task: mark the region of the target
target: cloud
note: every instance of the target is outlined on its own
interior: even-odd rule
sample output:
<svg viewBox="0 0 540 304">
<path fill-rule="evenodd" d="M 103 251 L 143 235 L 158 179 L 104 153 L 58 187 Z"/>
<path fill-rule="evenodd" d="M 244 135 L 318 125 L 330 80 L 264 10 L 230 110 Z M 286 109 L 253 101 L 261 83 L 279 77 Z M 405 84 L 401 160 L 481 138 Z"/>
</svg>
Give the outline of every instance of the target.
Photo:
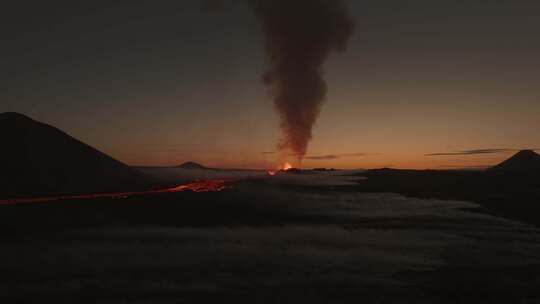
<svg viewBox="0 0 540 304">
<path fill-rule="evenodd" d="M 342 158 L 351 157 L 360 157 L 369 155 L 366 153 L 350 153 L 348 154 L 333 154 L 325 155 L 313 156 L 309 156 L 305 157 L 305 159 L 310 160 L 334 160 Z"/>
<path fill-rule="evenodd" d="M 322 155 L 320 156 L 309 156 L 305 157 L 305 159 L 312 160 L 334 160 L 340 158 L 340 156 L 336 155 Z"/>
<path fill-rule="evenodd" d="M 334 160 L 342 158 L 351 157 L 361 157 L 371 155 L 379 155 L 376 153 L 346 153 L 344 154 L 337 154 L 317 155 L 307 156 L 303 158 L 309 160 Z M 265 152 L 261 152 L 261 154 L 266 155 L 272 155 L 278 153 L 274 151 L 263 151 Z M 291 157 L 295 157 L 298 155 L 292 154 L 287 155 Z"/>
<path fill-rule="evenodd" d="M 483 169 L 487 169 L 491 167 L 492 166 L 484 165 L 460 165 L 462 166 L 456 165 L 440 165 L 442 166 L 438 166 L 438 168 L 445 169 L 476 169 L 480 170 Z"/>
<path fill-rule="evenodd" d="M 451 152 L 437 153 L 426 154 L 425 156 L 449 156 L 468 155 L 472 155 L 491 154 L 504 153 L 508 152 L 515 151 L 514 149 L 508 149 L 504 148 L 506 149 L 485 149 L 467 150 L 455 152 Z"/>
</svg>

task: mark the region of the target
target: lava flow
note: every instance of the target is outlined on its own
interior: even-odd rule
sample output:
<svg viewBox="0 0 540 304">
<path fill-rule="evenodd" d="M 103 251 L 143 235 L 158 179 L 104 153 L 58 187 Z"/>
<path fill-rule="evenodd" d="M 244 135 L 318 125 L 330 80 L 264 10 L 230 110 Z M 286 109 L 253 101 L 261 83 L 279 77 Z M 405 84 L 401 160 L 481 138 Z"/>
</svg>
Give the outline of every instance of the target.
<svg viewBox="0 0 540 304">
<path fill-rule="evenodd" d="M 226 184 L 233 182 L 233 180 L 199 180 L 171 188 L 157 190 L 134 192 L 123 192 L 113 193 L 95 194 L 63 196 L 36 198 L 26 198 L 16 199 L 0 200 L 0 205 L 10 205 L 30 203 L 39 203 L 63 200 L 75 200 L 98 199 L 103 198 L 118 199 L 122 199 L 134 196 L 165 193 L 173 193 L 189 191 L 200 193 L 205 192 L 220 192 L 230 187 Z"/>
<path fill-rule="evenodd" d="M 167 189 L 163 192 L 181 192 L 185 191 L 202 192 L 219 192 L 224 190 L 227 188 L 226 183 L 231 181 L 223 180 L 205 180 L 201 181 L 197 181 L 183 185 L 178 186 L 177 188 Z"/>
</svg>

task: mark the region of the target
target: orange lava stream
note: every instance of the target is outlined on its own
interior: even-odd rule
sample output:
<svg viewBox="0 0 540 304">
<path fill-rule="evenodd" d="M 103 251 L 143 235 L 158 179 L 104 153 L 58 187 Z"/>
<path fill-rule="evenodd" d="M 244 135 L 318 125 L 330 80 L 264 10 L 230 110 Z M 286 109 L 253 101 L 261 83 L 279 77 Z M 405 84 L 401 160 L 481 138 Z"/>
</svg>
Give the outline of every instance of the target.
<svg viewBox="0 0 540 304">
<path fill-rule="evenodd" d="M 0 200 L 0 205 L 9 205 L 33 203 L 39 203 L 63 200 L 76 200 L 97 199 L 101 198 L 122 199 L 134 196 L 165 193 L 175 193 L 189 191 L 200 193 L 207 192 L 219 192 L 224 190 L 230 186 L 226 185 L 234 180 L 201 180 L 181 185 L 173 188 L 157 190 L 134 192 L 123 192 L 99 194 L 77 195 L 58 196 L 54 197 L 32 198 L 11 199 L 5 200 Z"/>
<path fill-rule="evenodd" d="M 206 180 L 204 181 L 198 181 L 178 186 L 179 187 L 164 190 L 164 192 L 181 192 L 185 191 L 202 192 L 219 192 L 224 190 L 228 187 L 226 186 L 227 180 Z"/>
</svg>

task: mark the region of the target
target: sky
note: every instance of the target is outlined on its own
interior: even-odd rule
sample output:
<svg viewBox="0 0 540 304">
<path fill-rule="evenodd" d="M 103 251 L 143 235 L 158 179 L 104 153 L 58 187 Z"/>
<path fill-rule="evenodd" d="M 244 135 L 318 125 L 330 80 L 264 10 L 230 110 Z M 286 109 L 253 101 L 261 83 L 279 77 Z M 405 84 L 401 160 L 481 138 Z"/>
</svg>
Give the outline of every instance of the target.
<svg viewBox="0 0 540 304">
<path fill-rule="evenodd" d="M 132 165 L 166 166 L 193 160 L 214 167 L 271 168 L 290 156 L 275 150 L 280 137 L 279 119 L 267 90 L 261 79 L 266 64 L 260 22 L 247 7 L 240 5 L 227 7 L 202 5 L 200 0 L 180 1 L 129 1 L 78 3 L 58 1 L 14 3 L 5 5 L 1 11 L 3 45 L 0 51 L 0 112 L 15 111 L 52 125 L 118 159 Z M 328 94 L 313 132 L 313 136 L 303 167 L 367 168 L 387 167 L 404 168 L 470 168 L 492 165 L 508 157 L 518 149 L 540 149 L 540 1 L 389 1 L 350 1 L 346 3 L 356 23 L 354 33 L 345 52 L 331 56 L 325 65 Z"/>
</svg>

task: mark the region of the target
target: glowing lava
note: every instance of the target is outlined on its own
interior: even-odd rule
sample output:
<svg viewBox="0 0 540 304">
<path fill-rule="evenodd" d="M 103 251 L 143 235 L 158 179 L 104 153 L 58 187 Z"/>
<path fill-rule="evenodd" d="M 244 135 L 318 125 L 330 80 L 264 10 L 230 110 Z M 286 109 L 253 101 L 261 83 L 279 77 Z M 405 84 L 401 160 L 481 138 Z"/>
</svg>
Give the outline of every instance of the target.
<svg viewBox="0 0 540 304">
<path fill-rule="evenodd" d="M 276 169 L 278 170 L 270 170 L 268 171 L 268 175 L 273 176 L 277 175 L 279 171 L 280 172 L 285 172 L 290 170 L 293 168 L 291 164 L 289 162 L 285 162 Z"/>
<path fill-rule="evenodd" d="M 181 185 L 177 187 L 150 191 L 130 192 L 107 193 L 101 194 L 78 195 L 36 198 L 24 198 L 18 199 L 0 200 L 0 205 L 7 205 L 31 203 L 39 203 L 64 200 L 74 200 L 97 199 L 103 198 L 118 199 L 123 199 L 134 196 L 165 193 L 174 193 L 188 191 L 200 193 L 205 192 L 219 192 L 228 188 L 227 184 L 233 182 L 233 180 L 199 180 L 193 182 Z"/>
<path fill-rule="evenodd" d="M 201 181 L 197 181 L 190 183 L 182 185 L 172 189 L 169 189 L 165 192 L 181 192 L 185 191 L 202 192 L 219 192 L 224 190 L 227 188 L 226 184 L 227 180 L 203 180 Z"/>
<path fill-rule="evenodd" d="M 283 164 L 280 169 L 282 171 L 287 171 L 291 169 L 292 169 L 292 165 L 289 163 L 287 162 Z"/>
</svg>

